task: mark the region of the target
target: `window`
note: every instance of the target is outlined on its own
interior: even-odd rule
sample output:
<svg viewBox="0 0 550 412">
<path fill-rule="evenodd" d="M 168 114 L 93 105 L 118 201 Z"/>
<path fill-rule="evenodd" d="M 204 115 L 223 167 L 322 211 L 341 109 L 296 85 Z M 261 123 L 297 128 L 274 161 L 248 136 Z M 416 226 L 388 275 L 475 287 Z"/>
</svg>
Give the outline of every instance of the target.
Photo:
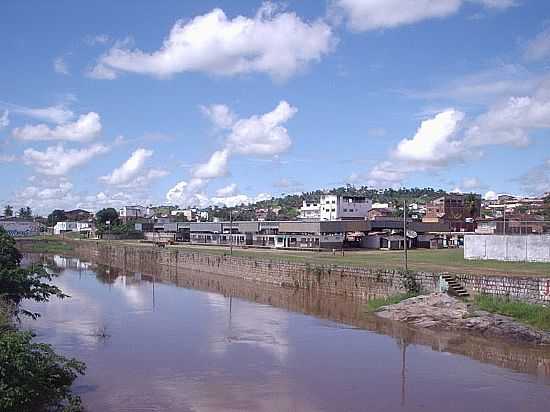
<svg viewBox="0 0 550 412">
<path fill-rule="evenodd" d="M 335 208 L 331 208 L 333 209 L 330 211 L 335 212 Z"/>
<path fill-rule="evenodd" d="M 345 207 L 343 210 L 343 212 L 347 212 L 348 211 Z"/>
</svg>

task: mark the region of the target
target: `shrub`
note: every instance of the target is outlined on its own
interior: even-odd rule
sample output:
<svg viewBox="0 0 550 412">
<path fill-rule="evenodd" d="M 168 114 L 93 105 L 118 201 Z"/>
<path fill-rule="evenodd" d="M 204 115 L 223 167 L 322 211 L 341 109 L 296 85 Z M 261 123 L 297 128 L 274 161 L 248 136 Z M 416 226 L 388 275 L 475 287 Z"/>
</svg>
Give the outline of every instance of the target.
<svg viewBox="0 0 550 412">
<path fill-rule="evenodd" d="M 0 333 L 0 410 L 8 412 L 51 410 L 56 411 L 78 411 L 82 410 L 80 398 L 72 394 L 71 385 L 78 375 L 84 373 L 85 365 L 74 359 L 68 359 L 56 354 L 50 345 L 32 342 L 32 334 L 28 332 L 19 332 L 12 331 Z"/>
</svg>

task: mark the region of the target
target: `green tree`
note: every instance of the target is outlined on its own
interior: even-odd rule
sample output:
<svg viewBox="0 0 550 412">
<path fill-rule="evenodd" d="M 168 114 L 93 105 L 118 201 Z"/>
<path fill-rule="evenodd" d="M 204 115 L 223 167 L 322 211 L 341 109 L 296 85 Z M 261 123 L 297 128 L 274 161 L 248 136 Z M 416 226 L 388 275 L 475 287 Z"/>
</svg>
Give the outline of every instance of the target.
<svg viewBox="0 0 550 412">
<path fill-rule="evenodd" d="M 8 217 L 12 217 L 13 215 L 13 207 L 10 205 L 6 205 L 4 209 L 4 216 Z"/>
<path fill-rule="evenodd" d="M 101 226 L 105 226 L 107 221 L 109 221 L 111 226 L 113 226 L 118 225 L 119 221 L 119 216 L 117 211 L 113 208 L 104 208 L 96 213 L 96 220 L 97 224 Z"/>
<path fill-rule="evenodd" d="M 30 269 L 18 267 L 14 268 L 4 267 L 0 267 L 0 298 L 4 301 L 10 304 L 15 308 L 14 312 L 17 317 L 21 313 L 35 319 L 40 315 L 37 313 L 20 308 L 20 304 L 23 299 L 28 299 L 40 302 L 48 302 L 51 296 L 62 298 L 68 297 L 56 286 L 50 283 L 55 275 L 49 274 L 43 267 L 39 266 Z"/>
<path fill-rule="evenodd" d="M 80 398 L 72 394 L 71 385 L 78 375 L 85 372 L 85 364 L 74 359 L 68 359 L 56 354 L 50 345 L 32 342 L 32 334 L 28 332 L 20 332 L 11 331 L 0 333 L 0 410 L 7 412 L 32 411 L 78 411 L 82 410 Z"/>
<path fill-rule="evenodd" d="M 476 195 L 472 193 L 465 195 L 464 200 L 464 210 L 467 218 L 468 217 L 472 217 L 474 218 L 479 216 L 480 214 L 480 210 L 479 203 L 480 205 L 479 197 Z"/>
<path fill-rule="evenodd" d="M 58 222 L 62 222 L 66 220 L 66 217 L 65 212 L 66 211 L 57 209 L 52 212 L 52 213 L 48 215 L 47 220 L 49 226 L 55 226 Z"/>
<path fill-rule="evenodd" d="M 21 261 L 22 255 L 16 247 L 16 243 L 13 237 L 10 236 L 3 227 L 0 227 L 0 269 L 14 269 L 18 267 Z"/>
<path fill-rule="evenodd" d="M 24 218 L 28 218 L 32 217 L 32 210 L 29 206 L 20 208 L 19 213 L 19 217 Z"/>
</svg>

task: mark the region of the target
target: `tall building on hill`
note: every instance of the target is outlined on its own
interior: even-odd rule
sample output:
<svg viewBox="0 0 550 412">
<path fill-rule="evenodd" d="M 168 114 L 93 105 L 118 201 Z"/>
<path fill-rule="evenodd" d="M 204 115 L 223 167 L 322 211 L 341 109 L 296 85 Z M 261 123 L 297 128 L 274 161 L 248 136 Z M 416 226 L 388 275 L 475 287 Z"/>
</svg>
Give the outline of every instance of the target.
<svg viewBox="0 0 550 412">
<path fill-rule="evenodd" d="M 452 231 L 475 231 L 475 220 L 481 217 L 481 196 L 477 194 L 460 194 L 450 193 L 428 202 L 425 215 L 421 221 L 428 223 L 449 223 Z"/>
</svg>

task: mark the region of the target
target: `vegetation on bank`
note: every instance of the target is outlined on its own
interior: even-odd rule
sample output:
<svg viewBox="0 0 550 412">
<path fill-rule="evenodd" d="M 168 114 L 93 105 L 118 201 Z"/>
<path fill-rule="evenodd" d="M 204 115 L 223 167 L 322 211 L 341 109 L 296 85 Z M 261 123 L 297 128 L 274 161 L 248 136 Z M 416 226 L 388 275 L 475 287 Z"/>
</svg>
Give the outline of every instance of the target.
<svg viewBox="0 0 550 412">
<path fill-rule="evenodd" d="M 482 294 L 474 297 L 474 304 L 480 309 L 489 312 L 511 317 L 518 321 L 546 331 L 550 331 L 550 307 L 516 301 L 505 297 L 496 297 Z"/>
<path fill-rule="evenodd" d="M 386 297 L 374 298 L 367 300 L 366 307 L 368 312 L 374 312 L 384 306 L 391 305 L 399 303 L 404 300 L 414 297 L 419 295 L 417 293 L 407 292 L 409 293 L 404 293 L 390 296 Z"/>
<path fill-rule="evenodd" d="M 38 265 L 28 268 L 21 267 L 21 255 L 14 240 L 4 229 L 0 227 L 0 410 L 7 412 L 26 411 L 82 411 L 80 399 L 71 392 L 71 385 L 77 376 L 84 373 L 85 365 L 75 359 L 68 359 L 55 353 L 51 345 L 33 342 L 33 335 L 29 332 L 21 332 L 16 329 L 15 324 L 21 315 L 36 318 L 40 314 L 27 310 L 21 306 L 24 299 L 40 302 L 48 301 L 52 296 L 63 298 L 68 297 L 60 289 L 50 283 L 54 276 Z"/>
<path fill-rule="evenodd" d="M 69 252 L 73 250 L 73 248 L 71 244 L 62 240 L 56 239 L 47 239 L 37 238 L 32 240 L 29 245 L 24 248 L 24 251 L 34 253 L 45 253 L 60 254 Z"/>
</svg>

